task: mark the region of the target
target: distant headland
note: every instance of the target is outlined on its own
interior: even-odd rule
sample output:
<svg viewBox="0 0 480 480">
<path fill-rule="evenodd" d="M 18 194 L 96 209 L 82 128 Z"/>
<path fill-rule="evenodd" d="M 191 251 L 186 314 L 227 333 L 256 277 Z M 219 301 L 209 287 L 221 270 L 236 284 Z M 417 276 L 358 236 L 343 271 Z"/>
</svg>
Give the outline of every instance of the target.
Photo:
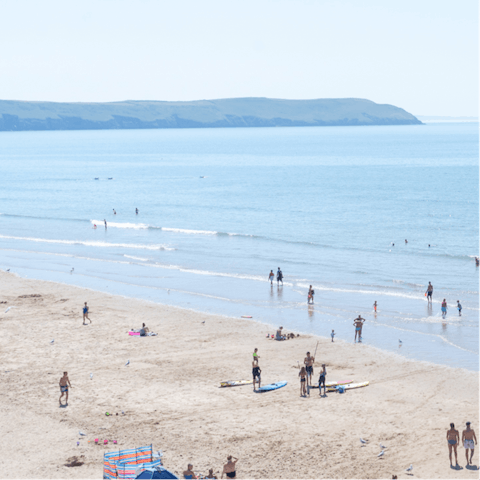
<svg viewBox="0 0 480 480">
<path fill-rule="evenodd" d="M 291 100 L 260 98 L 234 98 L 230 99 L 204 100 L 180 102 L 160 101 L 127 101 L 104 103 L 67 103 L 0 100 L 0 131 L 51 130 L 120 129 L 191 128 L 207 128 L 311 126 L 359 126 L 382 125 L 419 125 L 423 123 L 413 115 L 400 108 L 386 104 L 379 104 L 363 99 L 333 99 Z"/>
</svg>

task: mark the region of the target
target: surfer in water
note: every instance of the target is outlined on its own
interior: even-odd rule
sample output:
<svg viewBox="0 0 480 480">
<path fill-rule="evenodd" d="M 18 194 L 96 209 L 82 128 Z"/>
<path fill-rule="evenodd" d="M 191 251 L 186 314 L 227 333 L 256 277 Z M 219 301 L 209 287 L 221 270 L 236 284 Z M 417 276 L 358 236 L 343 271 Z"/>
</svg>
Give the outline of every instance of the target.
<svg viewBox="0 0 480 480">
<path fill-rule="evenodd" d="M 281 281 L 282 285 L 283 287 L 283 274 L 280 268 L 281 267 L 278 267 L 277 274 L 277 284 L 278 286 Z"/>
<path fill-rule="evenodd" d="M 113 210 L 113 214 L 116 215 L 116 212 L 114 208 Z"/>
<path fill-rule="evenodd" d="M 258 381 L 258 388 L 262 387 L 261 386 L 261 370 L 258 363 L 258 357 L 252 361 L 252 368 L 253 384 L 253 388 L 254 392 L 256 390 L 255 385 L 256 385 L 256 381 Z"/>
<path fill-rule="evenodd" d="M 236 473 L 235 468 L 236 470 L 236 464 L 239 458 L 233 457 L 231 455 L 227 457 L 227 464 L 225 464 L 222 473 L 221 477 L 223 480 L 223 476 L 225 473 L 228 478 L 234 478 L 236 477 Z"/>
<path fill-rule="evenodd" d="M 307 390 L 311 385 L 311 378 L 314 372 L 313 363 L 314 365 L 315 358 L 310 355 L 310 351 L 305 354 L 307 355 L 304 360 L 304 364 L 306 369 L 307 375 Z"/>
<path fill-rule="evenodd" d="M 358 340 L 360 343 L 361 339 L 361 335 L 363 326 L 363 324 L 365 321 L 366 320 L 359 315 L 354 321 L 353 325 L 355 326 L 355 342 L 357 341 L 357 337 L 358 335 Z"/>
<path fill-rule="evenodd" d="M 430 281 L 427 288 L 427 293 L 426 291 L 427 296 L 427 300 L 430 304 L 432 302 L 433 288 L 433 287 Z"/>
<path fill-rule="evenodd" d="M 273 270 L 271 270 L 271 271 L 268 278 L 271 283 L 272 287 L 273 285 L 273 281 L 275 277 L 274 272 L 273 274 Z"/>
<path fill-rule="evenodd" d="M 450 463 L 452 468 L 452 449 L 454 450 L 456 465 L 458 465 L 457 452 L 457 447 L 460 437 L 459 438 L 459 433 L 456 429 L 455 431 L 454 423 L 450 423 L 450 430 L 448 430 L 446 436 L 448 444 Z M 467 460 L 468 462 L 468 457 Z"/>
</svg>

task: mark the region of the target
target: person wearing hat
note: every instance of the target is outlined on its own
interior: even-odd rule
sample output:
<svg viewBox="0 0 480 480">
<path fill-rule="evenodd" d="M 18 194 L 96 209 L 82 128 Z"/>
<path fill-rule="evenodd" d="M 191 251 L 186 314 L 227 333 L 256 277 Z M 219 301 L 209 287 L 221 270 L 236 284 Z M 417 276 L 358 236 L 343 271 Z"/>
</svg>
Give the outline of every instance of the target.
<svg viewBox="0 0 480 480">
<path fill-rule="evenodd" d="M 471 422 L 467 421 L 466 424 L 466 428 L 462 434 L 462 441 L 464 445 L 466 455 L 467 465 L 472 463 L 472 459 L 474 452 L 475 444 L 477 444 L 477 441 L 474 430 L 470 428 Z M 468 457 L 468 452 L 469 448 L 471 450 L 470 457 L 470 461 Z"/>
</svg>

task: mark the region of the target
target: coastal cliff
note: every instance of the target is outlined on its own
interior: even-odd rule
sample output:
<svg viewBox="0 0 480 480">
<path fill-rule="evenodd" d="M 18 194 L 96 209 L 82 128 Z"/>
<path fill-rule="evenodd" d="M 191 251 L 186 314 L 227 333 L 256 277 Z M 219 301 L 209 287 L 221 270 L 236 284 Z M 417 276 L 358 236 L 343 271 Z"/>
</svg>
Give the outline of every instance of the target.
<svg viewBox="0 0 480 480">
<path fill-rule="evenodd" d="M 363 99 L 336 99 L 290 100 L 259 98 L 236 98 L 232 99 L 205 100 L 182 102 L 152 101 L 128 101 L 105 103 L 64 103 L 0 100 L 0 131 L 45 130 L 123 129 L 184 128 L 209 128 L 299 126 L 350 126 L 373 125 L 418 125 L 423 124 L 416 117 L 402 109 L 391 105 L 379 104 Z"/>
</svg>

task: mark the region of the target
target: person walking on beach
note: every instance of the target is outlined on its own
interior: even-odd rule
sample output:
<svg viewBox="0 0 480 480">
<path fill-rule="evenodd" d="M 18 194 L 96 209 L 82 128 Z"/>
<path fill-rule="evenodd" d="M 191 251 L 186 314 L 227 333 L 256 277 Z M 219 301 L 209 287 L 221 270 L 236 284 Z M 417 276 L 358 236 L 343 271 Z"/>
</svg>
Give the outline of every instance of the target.
<svg viewBox="0 0 480 480">
<path fill-rule="evenodd" d="M 457 308 L 459 312 L 459 316 L 461 316 L 462 306 L 459 301 L 458 299 L 457 301 Z"/>
<path fill-rule="evenodd" d="M 429 282 L 426 293 L 427 297 L 427 300 L 430 304 L 432 301 L 433 287 L 431 283 L 432 282 Z"/>
<path fill-rule="evenodd" d="M 233 457 L 231 455 L 227 457 L 227 464 L 225 464 L 222 472 L 221 479 L 225 473 L 228 478 L 235 478 L 236 476 L 236 464 L 239 458 Z"/>
<path fill-rule="evenodd" d="M 83 309 L 83 325 L 86 325 L 85 320 L 86 319 L 87 319 L 92 323 L 88 316 L 89 308 L 87 305 L 87 302 L 85 302 Z"/>
<path fill-rule="evenodd" d="M 104 220 L 105 229 L 107 229 L 107 223 L 105 219 Z"/>
<path fill-rule="evenodd" d="M 466 422 L 466 429 L 462 433 L 462 441 L 464 445 L 467 463 L 468 464 L 472 465 L 472 459 L 474 452 L 475 445 L 477 442 L 476 436 L 474 430 L 470 428 L 471 422 Z M 470 459 L 468 457 L 468 452 L 469 448 L 471 450 Z"/>
<path fill-rule="evenodd" d="M 321 397 L 321 387 L 323 383 L 324 392 L 324 396 L 326 396 L 326 385 L 325 387 L 326 380 L 326 376 L 327 374 L 326 369 L 326 365 L 324 364 L 322 364 L 322 369 L 319 376 L 318 389 L 319 387 L 319 394 Z"/>
<path fill-rule="evenodd" d="M 315 359 L 315 358 L 310 355 L 310 351 L 305 354 L 307 355 L 304 360 L 304 364 L 306 368 L 307 378 L 307 390 L 312 384 L 312 376 L 314 372 L 314 368 L 313 366 Z"/>
<path fill-rule="evenodd" d="M 256 390 L 255 385 L 256 385 L 256 381 L 258 381 L 258 388 L 262 387 L 261 386 L 261 370 L 258 364 L 258 357 L 252 361 L 252 366 L 253 384 L 253 388 L 254 392 Z"/>
<path fill-rule="evenodd" d="M 278 267 L 277 274 L 277 284 L 278 286 L 281 281 L 282 285 L 283 287 L 283 274 L 280 268 L 281 267 Z"/>
<path fill-rule="evenodd" d="M 441 306 L 442 316 L 444 319 L 447 313 L 447 304 L 446 299 L 443 299 Z"/>
<path fill-rule="evenodd" d="M 60 406 L 62 406 L 62 398 L 65 394 L 66 396 L 65 406 L 69 405 L 68 404 L 68 389 L 72 387 L 69 380 L 67 372 L 64 372 L 62 377 L 59 382 L 60 389 L 61 393 L 59 400 Z"/>
<path fill-rule="evenodd" d="M 358 340 L 360 343 L 361 339 L 361 335 L 363 326 L 363 324 L 365 321 L 366 320 L 359 315 L 354 321 L 353 325 L 355 326 L 355 342 L 357 341 L 357 337 L 358 335 Z"/>
<path fill-rule="evenodd" d="M 330 341 L 334 342 L 334 338 L 335 334 L 334 330 L 332 328 L 332 331 L 330 335 L 331 335 L 331 339 L 333 339 Z"/>
<path fill-rule="evenodd" d="M 300 380 L 300 396 L 302 397 L 306 397 L 306 392 L 307 392 L 306 388 L 306 384 L 308 376 L 305 367 L 306 366 L 302 366 L 298 376 L 299 376 Z"/>
<path fill-rule="evenodd" d="M 271 283 L 272 287 L 273 285 L 273 281 L 275 277 L 274 272 L 273 274 L 273 270 L 271 270 L 271 271 L 268 278 Z"/>
<path fill-rule="evenodd" d="M 312 287 L 312 285 L 310 285 L 308 295 L 307 303 L 310 304 L 314 304 L 314 295 L 315 293 Z"/>
<path fill-rule="evenodd" d="M 459 438 L 459 433 L 454 427 L 454 423 L 451 423 L 450 426 L 451 428 L 447 432 L 446 436 L 448 444 L 450 464 L 452 468 L 452 449 L 454 450 L 456 465 L 458 465 L 457 452 L 457 447 L 460 437 Z"/>
<path fill-rule="evenodd" d="M 374 311 L 376 314 L 377 312 L 377 301 L 375 301 L 373 305 Z"/>
</svg>

